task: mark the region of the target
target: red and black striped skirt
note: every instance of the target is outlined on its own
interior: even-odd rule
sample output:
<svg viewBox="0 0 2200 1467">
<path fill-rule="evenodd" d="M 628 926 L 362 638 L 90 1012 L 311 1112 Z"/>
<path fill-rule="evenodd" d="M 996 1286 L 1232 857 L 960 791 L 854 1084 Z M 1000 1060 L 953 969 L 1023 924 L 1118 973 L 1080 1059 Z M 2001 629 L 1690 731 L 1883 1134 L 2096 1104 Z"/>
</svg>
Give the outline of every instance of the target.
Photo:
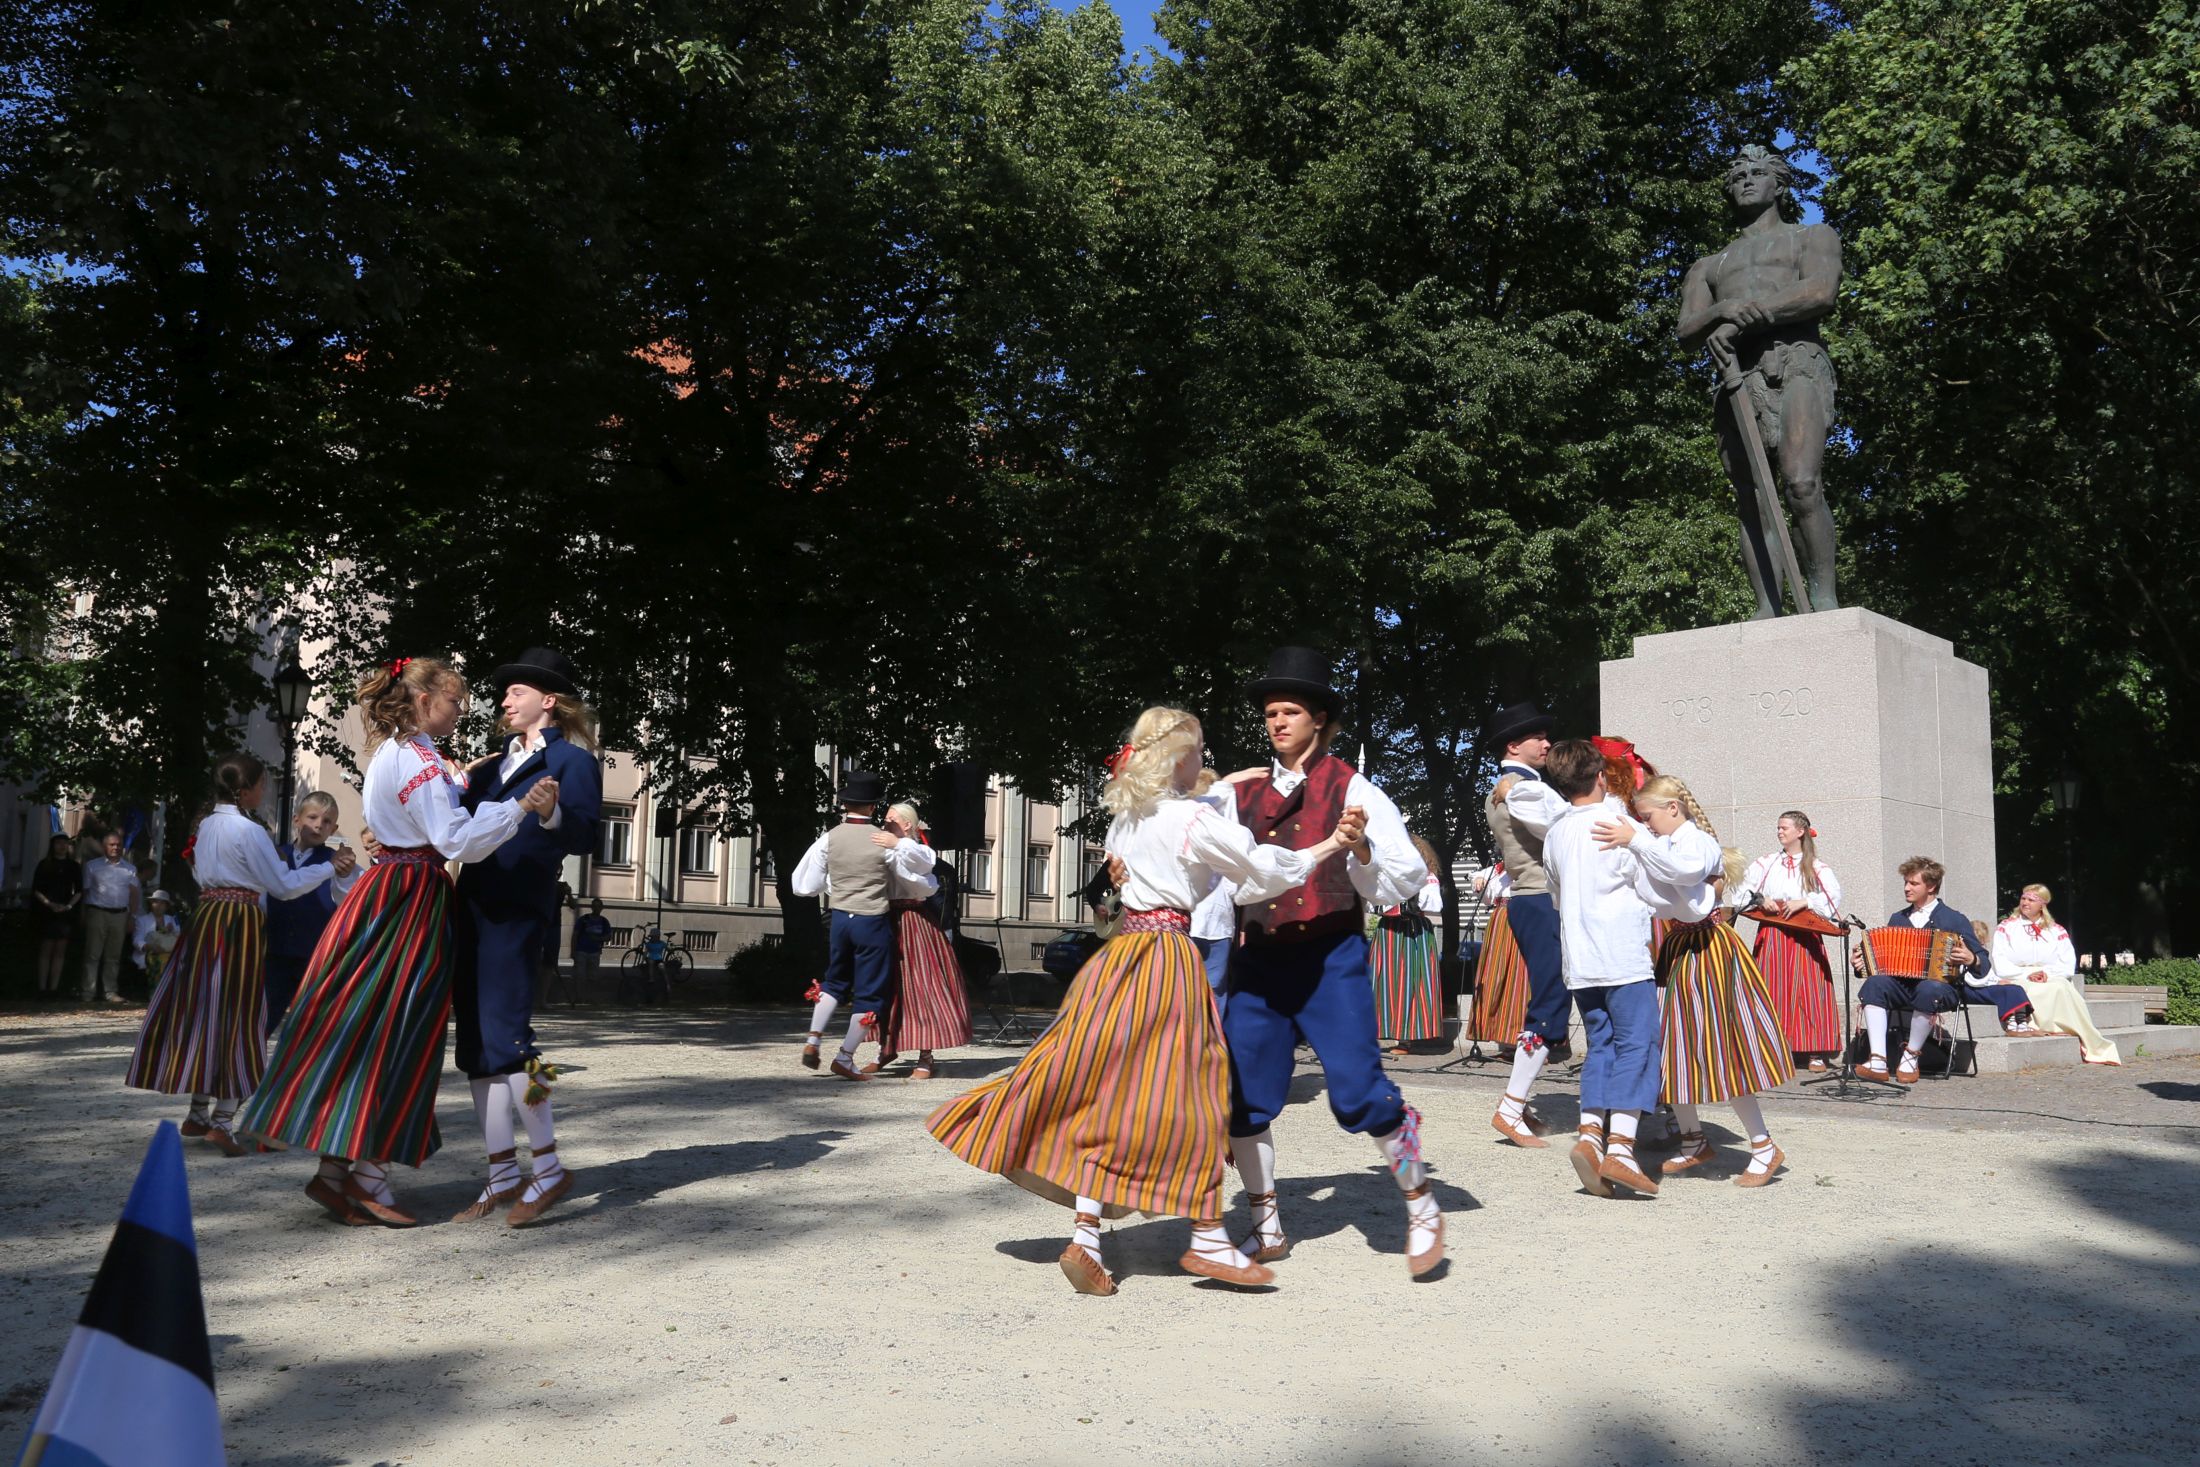
<svg viewBox="0 0 2200 1467">
<path fill-rule="evenodd" d="M 923 903 L 894 902 L 899 961 L 898 983 L 885 1026 L 885 1055 L 960 1047 L 971 1042 L 971 1022 L 961 970 L 946 934 Z"/>
<path fill-rule="evenodd" d="M 1834 1054 L 1841 1046 L 1839 1004 L 1823 939 L 1815 934 L 1799 934 L 1761 923 L 1754 941 L 1754 957 L 1768 986 L 1783 1034 L 1793 1054 Z"/>
</svg>

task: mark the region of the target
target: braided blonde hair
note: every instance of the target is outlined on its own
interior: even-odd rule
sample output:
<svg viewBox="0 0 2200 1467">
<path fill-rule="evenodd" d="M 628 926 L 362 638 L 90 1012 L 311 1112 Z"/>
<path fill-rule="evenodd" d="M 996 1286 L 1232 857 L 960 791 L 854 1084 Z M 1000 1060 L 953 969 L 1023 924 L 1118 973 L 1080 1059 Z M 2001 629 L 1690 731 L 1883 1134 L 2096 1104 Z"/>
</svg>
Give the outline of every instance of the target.
<svg viewBox="0 0 2200 1467">
<path fill-rule="evenodd" d="M 1149 815 L 1160 799 L 1180 793 L 1175 784 L 1175 769 L 1186 753 L 1202 744 L 1201 724 L 1189 711 L 1156 705 L 1143 711 L 1133 726 L 1126 744 L 1129 751 L 1115 768 L 1102 793 L 1103 804 L 1117 815 Z"/>
<path fill-rule="evenodd" d="M 1715 840 L 1719 839 L 1716 829 L 1687 785 L 1675 776 L 1661 774 L 1645 781 L 1635 793 L 1635 803 L 1678 803 L 1690 821 Z M 1746 871 L 1746 862 L 1738 850 L 1721 842 L 1722 858 L 1721 885 L 1728 887 L 1738 887 Z"/>
</svg>

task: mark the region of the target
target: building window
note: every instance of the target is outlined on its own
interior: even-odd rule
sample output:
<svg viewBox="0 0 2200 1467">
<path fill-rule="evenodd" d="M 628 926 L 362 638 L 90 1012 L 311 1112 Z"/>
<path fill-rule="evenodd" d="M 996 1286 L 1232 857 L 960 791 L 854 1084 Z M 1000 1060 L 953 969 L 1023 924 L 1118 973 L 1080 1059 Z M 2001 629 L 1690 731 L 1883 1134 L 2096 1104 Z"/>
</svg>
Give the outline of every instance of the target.
<svg viewBox="0 0 2200 1467">
<path fill-rule="evenodd" d="M 634 827 L 635 809 L 632 804 L 606 804 L 601 809 L 601 836 L 598 859 L 602 865 L 614 867 L 631 867 L 634 862 Z"/>
<path fill-rule="evenodd" d="M 1050 895 L 1051 847 L 1044 844 L 1032 844 L 1027 849 L 1027 895 L 1036 898 L 1045 898 Z"/>
<path fill-rule="evenodd" d="M 1106 866 L 1106 852 L 1101 846 L 1087 845 L 1082 849 L 1079 892 L 1087 891 Z"/>
<path fill-rule="evenodd" d="M 989 893 L 993 890 L 992 867 L 992 847 L 988 844 L 969 852 L 967 856 L 968 874 L 967 889 L 975 893 Z"/>
<path fill-rule="evenodd" d="M 715 876 L 717 868 L 718 832 L 712 826 L 692 826 L 681 831 L 680 844 L 680 870 L 685 875 Z"/>
</svg>

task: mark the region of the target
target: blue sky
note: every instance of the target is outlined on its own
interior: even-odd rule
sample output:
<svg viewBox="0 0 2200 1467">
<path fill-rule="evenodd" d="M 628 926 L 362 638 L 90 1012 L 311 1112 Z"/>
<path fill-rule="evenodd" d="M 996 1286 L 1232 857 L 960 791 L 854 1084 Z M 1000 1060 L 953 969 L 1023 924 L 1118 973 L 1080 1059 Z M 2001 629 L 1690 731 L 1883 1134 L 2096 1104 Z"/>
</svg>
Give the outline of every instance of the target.
<svg viewBox="0 0 2200 1467">
<path fill-rule="evenodd" d="M 1133 54 L 1150 47 L 1161 47 L 1162 43 L 1154 31 L 1151 18 L 1154 5 L 1141 0 L 1110 0 L 1123 24 L 1125 49 Z M 1082 8 L 1075 0 L 1049 0 L 1057 9 L 1070 10 Z"/>
</svg>

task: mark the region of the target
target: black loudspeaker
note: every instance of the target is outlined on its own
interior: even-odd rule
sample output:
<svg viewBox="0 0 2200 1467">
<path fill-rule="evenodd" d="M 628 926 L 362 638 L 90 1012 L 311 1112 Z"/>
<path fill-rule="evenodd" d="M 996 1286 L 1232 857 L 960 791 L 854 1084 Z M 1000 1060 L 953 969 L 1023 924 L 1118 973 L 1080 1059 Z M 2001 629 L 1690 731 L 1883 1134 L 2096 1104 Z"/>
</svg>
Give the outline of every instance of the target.
<svg viewBox="0 0 2200 1467">
<path fill-rule="evenodd" d="M 934 848 L 960 851 L 975 849 L 984 843 L 986 776 L 981 766 L 969 760 L 940 764 L 933 770 L 931 806 L 924 812 Z"/>
<path fill-rule="evenodd" d="M 654 809 L 653 834 L 655 838 L 666 839 L 675 837 L 678 831 L 679 813 L 676 807 L 660 804 Z"/>
</svg>

